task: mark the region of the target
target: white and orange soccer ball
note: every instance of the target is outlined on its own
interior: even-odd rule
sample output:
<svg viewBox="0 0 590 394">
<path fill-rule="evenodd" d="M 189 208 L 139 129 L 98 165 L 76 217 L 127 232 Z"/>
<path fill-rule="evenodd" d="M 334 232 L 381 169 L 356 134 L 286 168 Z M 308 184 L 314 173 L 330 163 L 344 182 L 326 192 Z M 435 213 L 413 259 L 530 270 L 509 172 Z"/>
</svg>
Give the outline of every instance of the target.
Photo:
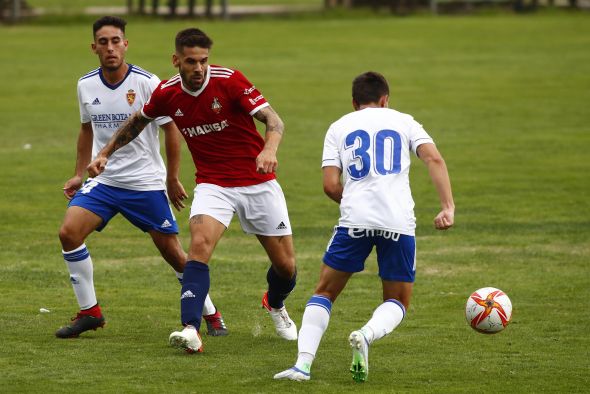
<svg viewBox="0 0 590 394">
<path fill-rule="evenodd" d="M 507 326 L 510 321 L 512 313 L 512 303 L 508 296 L 502 291 L 496 288 L 490 287 L 486 287 L 477 290 L 470 295 L 466 304 L 465 315 L 467 321 L 473 329 L 481 333 L 492 334 L 502 331 Z"/>
</svg>

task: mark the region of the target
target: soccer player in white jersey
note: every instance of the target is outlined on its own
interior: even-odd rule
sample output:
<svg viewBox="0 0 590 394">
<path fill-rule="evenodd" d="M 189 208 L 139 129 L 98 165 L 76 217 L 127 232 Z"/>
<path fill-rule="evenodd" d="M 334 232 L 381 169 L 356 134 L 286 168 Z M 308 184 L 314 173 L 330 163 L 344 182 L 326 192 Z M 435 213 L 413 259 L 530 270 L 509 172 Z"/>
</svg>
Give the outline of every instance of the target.
<svg viewBox="0 0 590 394">
<path fill-rule="evenodd" d="M 60 338 L 78 337 L 82 332 L 104 326 L 105 320 L 96 297 L 93 281 L 93 263 L 85 243 L 86 237 L 95 230 L 100 232 L 113 216 L 120 213 L 142 231 L 149 233 L 162 256 L 172 267 L 181 283 L 187 257 L 177 236 L 178 227 L 166 195 L 166 188 L 171 202 L 179 210 L 184 207 L 183 200 L 188 196 L 178 178 L 180 151 L 180 134 L 174 122 L 168 117 L 159 118 L 149 124 L 146 131 L 112 157 L 104 173 L 83 183 L 83 177 L 88 163 L 106 143 L 124 120 L 143 106 L 161 80 L 137 66 L 125 63 L 125 56 L 128 46 L 125 31 L 126 20 L 116 17 L 102 17 L 93 24 L 94 41 L 91 49 L 99 57 L 100 67 L 82 77 L 78 83 L 78 93 L 81 121 L 81 127 L 78 139 L 75 175 L 64 184 L 64 194 L 70 201 L 59 233 L 64 259 L 69 269 L 71 282 L 81 310 L 70 324 L 57 330 L 56 336 Z M 209 335 L 227 335 L 227 329 L 220 314 L 207 295 L 203 312 L 207 325 Z M 158 135 L 158 126 L 164 128 L 168 173 L 162 159 Z"/>
<path fill-rule="evenodd" d="M 324 256 L 319 280 L 314 294 L 307 303 L 302 320 L 298 342 L 298 357 L 293 367 L 277 374 L 273 378 L 301 381 L 310 380 L 310 369 L 322 337 L 328 326 L 332 305 L 353 273 L 363 271 L 366 259 L 376 246 L 379 272 L 382 281 L 383 303 L 376 308 L 370 320 L 361 328 L 352 332 L 349 337 L 353 358 L 350 370 L 355 381 L 366 381 L 368 374 L 368 351 L 370 344 L 393 331 L 401 322 L 409 305 L 415 276 L 415 228 L 414 205 L 409 184 L 410 152 L 415 153 L 426 165 L 439 196 L 441 209 L 434 221 L 435 229 L 446 230 L 454 224 L 454 205 L 449 177 L 445 163 L 429 135 L 411 116 L 388 108 L 389 88 L 384 76 L 374 72 L 367 72 L 357 77 L 353 82 L 352 92 L 354 112 L 347 114 L 330 126 L 325 138 L 322 167 L 324 192 L 333 200 L 340 204 L 341 215 Z"/>
</svg>

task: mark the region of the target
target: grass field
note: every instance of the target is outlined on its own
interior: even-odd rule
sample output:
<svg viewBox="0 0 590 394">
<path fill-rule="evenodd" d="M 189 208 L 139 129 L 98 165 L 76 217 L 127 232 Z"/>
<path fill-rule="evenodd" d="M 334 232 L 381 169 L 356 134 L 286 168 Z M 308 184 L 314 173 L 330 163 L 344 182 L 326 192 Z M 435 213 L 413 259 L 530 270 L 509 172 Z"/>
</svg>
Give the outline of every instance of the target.
<svg viewBox="0 0 590 394">
<path fill-rule="evenodd" d="M 60 187 L 73 172 L 79 120 L 76 97 L 76 80 L 98 63 L 90 51 L 90 24 L 0 27 L 0 58 L 2 126 L 0 152 L 0 291 L 0 392 L 37 392 L 260 393 L 436 392 L 587 393 L 590 382 L 589 290 L 590 228 L 588 152 L 590 148 L 590 14 L 549 13 L 524 16 L 505 15 L 397 18 L 348 16 L 342 19 L 262 20 L 199 24 L 215 41 L 211 62 L 241 69 L 265 95 L 286 122 L 286 133 L 279 154 L 279 177 L 289 204 L 299 266 L 299 283 L 286 304 L 297 325 L 317 278 L 321 257 L 338 215 L 338 207 L 323 196 L 319 169 L 324 132 L 332 121 L 350 110 L 350 80 L 369 68 L 384 73 L 391 84 L 391 106 L 414 115 L 434 137 L 447 162 L 452 178 L 456 204 L 456 227 L 445 234 L 433 230 L 431 222 L 439 206 L 424 167 L 417 160 L 411 175 L 418 222 L 418 272 L 412 306 L 402 326 L 371 348 L 371 373 L 365 385 L 354 385 L 347 371 L 351 357 L 346 340 L 348 333 L 365 322 L 381 299 L 374 258 L 363 273 L 355 276 L 332 310 L 332 319 L 312 370 L 312 381 L 302 384 L 272 381 L 272 374 L 293 365 L 297 344 L 279 341 L 259 303 L 265 287 L 266 257 L 254 238 L 244 235 L 234 222 L 216 250 L 211 266 L 213 298 L 223 312 L 231 334 L 225 338 L 205 338 L 205 354 L 190 357 L 166 346 L 168 334 L 179 326 L 178 283 L 147 237 L 119 217 L 101 234 L 94 234 L 86 242 L 94 258 L 96 291 L 108 321 L 106 328 L 74 340 L 58 340 L 52 335 L 77 309 L 56 235 L 66 206 Z M 165 78 L 175 72 L 170 65 L 173 34 L 190 23 L 132 20 L 128 27 L 130 47 L 127 59 Z M 468 328 L 463 315 L 465 299 L 475 288 L 497 286 L 508 293 L 514 305 L 513 321 L 504 332 L 494 336 L 481 335 Z M 193 188 L 193 166 L 185 149 L 181 176 L 187 189 Z M 177 214 L 184 246 L 188 243 L 187 210 Z"/>
</svg>

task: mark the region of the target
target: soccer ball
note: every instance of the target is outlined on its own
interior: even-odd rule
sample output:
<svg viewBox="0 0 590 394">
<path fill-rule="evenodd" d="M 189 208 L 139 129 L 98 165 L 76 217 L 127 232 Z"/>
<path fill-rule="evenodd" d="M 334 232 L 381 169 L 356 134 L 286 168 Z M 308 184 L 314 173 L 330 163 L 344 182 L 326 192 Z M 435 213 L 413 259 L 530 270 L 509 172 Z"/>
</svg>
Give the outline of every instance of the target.
<svg viewBox="0 0 590 394">
<path fill-rule="evenodd" d="M 485 287 L 478 290 L 471 294 L 466 303 L 465 315 L 467 321 L 473 329 L 481 333 L 492 334 L 502 331 L 508 324 L 511 318 L 512 312 L 512 305 L 508 296 L 502 291 L 496 288 L 490 287 Z"/>
</svg>

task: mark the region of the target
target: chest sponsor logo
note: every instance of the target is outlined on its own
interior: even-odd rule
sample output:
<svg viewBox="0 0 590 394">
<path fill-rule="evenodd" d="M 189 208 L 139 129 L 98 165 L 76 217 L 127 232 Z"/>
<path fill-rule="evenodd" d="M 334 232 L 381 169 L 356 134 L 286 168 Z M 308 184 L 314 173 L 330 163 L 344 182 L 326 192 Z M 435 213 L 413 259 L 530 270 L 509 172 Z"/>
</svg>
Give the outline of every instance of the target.
<svg viewBox="0 0 590 394">
<path fill-rule="evenodd" d="M 263 99 L 263 97 L 264 96 L 260 95 L 253 99 L 251 98 L 250 97 L 249 101 L 252 105 L 256 105 L 257 102 Z"/>
<path fill-rule="evenodd" d="M 128 119 L 131 114 L 125 113 L 112 113 L 108 114 L 91 114 L 91 120 L 94 126 L 98 129 L 115 129 L 119 127 L 124 121 Z"/>
<path fill-rule="evenodd" d="M 207 134 L 216 131 L 220 131 L 226 128 L 229 124 L 227 120 L 223 120 L 223 121 L 215 123 L 201 125 L 190 127 L 182 128 L 181 130 L 184 135 L 190 137 Z"/>
<path fill-rule="evenodd" d="M 136 96 L 135 90 L 131 89 L 126 93 L 126 98 L 129 105 L 132 106 L 135 100 Z"/>
<path fill-rule="evenodd" d="M 219 114 L 221 111 L 222 107 L 217 97 L 214 97 L 211 107 L 212 110 L 217 114 Z"/>
</svg>

